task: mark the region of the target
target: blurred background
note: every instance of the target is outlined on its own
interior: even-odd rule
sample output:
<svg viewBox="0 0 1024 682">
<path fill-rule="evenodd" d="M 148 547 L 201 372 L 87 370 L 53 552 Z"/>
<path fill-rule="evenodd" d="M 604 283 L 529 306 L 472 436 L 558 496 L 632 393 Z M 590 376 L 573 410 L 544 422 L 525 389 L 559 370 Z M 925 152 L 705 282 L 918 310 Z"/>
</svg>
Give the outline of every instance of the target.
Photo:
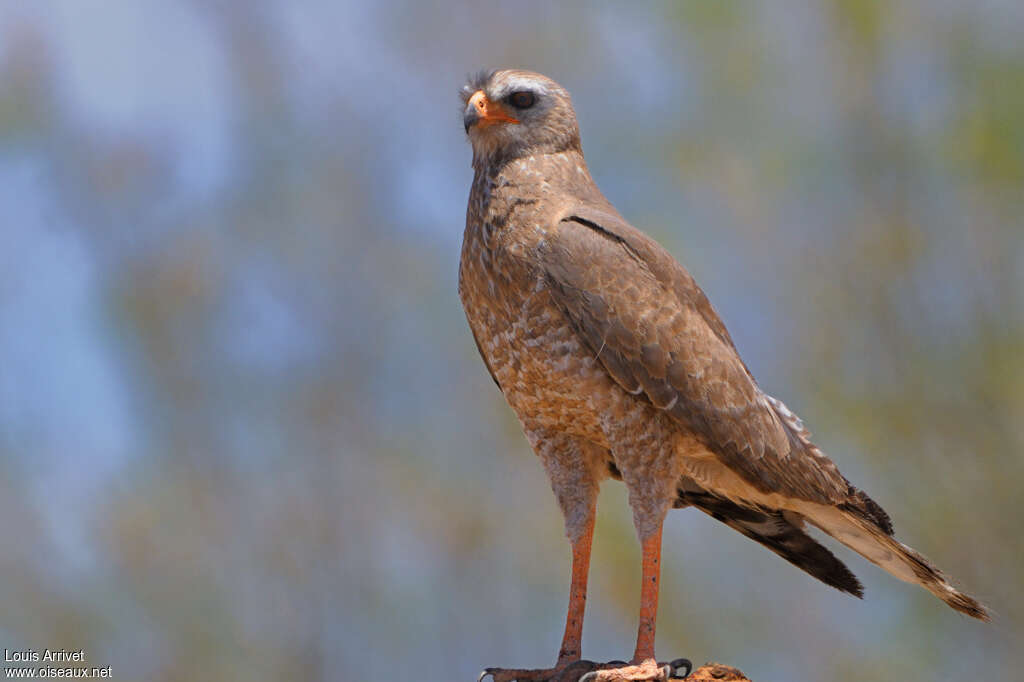
<svg viewBox="0 0 1024 682">
<path fill-rule="evenodd" d="M 456 95 L 468 71 L 515 65 L 548 73 L 573 92 L 592 174 L 621 212 L 668 247 L 701 281 L 761 385 L 801 414 L 832 458 L 894 516 L 898 533 L 996 609 L 995 626 L 970 621 L 842 548 L 837 550 L 866 583 L 864 602 L 838 594 L 701 513 L 677 511 L 669 516 L 658 641 L 661 656 L 727 661 L 757 680 L 1018 678 L 1024 662 L 1024 217 L 1024 4 L 1010 0 L 783 3 L 669 2 L 633 6 L 592 3 L 204 2 L 67 0 L 0 4 L 0 647 L 78 649 L 122 680 L 472 680 L 484 665 L 543 666 L 554 662 L 564 622 L 570 552 L 546 478 L 476 353 L 455 289 L 471 168 Z M 593 659 L 629 658 L 635 638 L 640 556 L 621 484 L 609 482 L 601 498 L 583 655 Z"/>
</svg>

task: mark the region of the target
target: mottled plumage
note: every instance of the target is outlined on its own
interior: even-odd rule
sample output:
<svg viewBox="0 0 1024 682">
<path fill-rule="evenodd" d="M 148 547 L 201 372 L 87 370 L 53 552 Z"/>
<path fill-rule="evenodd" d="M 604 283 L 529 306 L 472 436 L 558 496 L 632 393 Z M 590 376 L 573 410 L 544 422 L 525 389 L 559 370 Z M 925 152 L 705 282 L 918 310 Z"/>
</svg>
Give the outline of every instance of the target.
<svg viewBox="0 0 1024 682">
<path fill-rule="evenodd" d="M 516 414 L 550 478 L 574 548 L 574 591 L 576 563 L 587 560 L 599 481 L 612 475 L 626 482 L 636 527 L 648 557 L 668 508 L 694 506 L 750 537 L 829 585 L 860 596 L 861 584 L 837 558 L 803 532 L 804 521 L 810 522 L 900 578 L 923 585 L 957 610 L 982 619 L 987 614 L 977 602 L 957 591 L 926 560 L 892 538 L 892 524 L 881 507 L 852 485 L 813 443 L 799 419 L 779 401 L 763 393 L 738 354 L 726 328 L 694 279 L 657 243 L 627 223 L 598 190 L 584 162 L 576 120 L 568 93 L 548 78 L 531 72 L 508 70 L 478 74 L 463 91 L 466 129 L 473 147 L 474 178 L 470 194 L 458 286 L 471 329 L 484 362 Z M 636 659 L 653 656 L 653 609 L 647 647 L 643 611 Z M 578 656 L 578 636 L 567 627 L 560 663 Z"/>
</svg>

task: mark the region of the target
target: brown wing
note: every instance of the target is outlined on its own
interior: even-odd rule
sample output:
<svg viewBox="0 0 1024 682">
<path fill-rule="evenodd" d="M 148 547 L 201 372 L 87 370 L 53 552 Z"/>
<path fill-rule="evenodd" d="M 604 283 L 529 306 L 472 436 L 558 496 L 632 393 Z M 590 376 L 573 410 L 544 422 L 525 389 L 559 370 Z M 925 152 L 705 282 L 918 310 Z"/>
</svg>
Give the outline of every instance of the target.
<svg viewBox="0 0 1024 682">
<path fill-rule="evenodd" d="M 737 352 L 727 331 L 695 280 L 662 247 L 619 217 L 591 206 L 576 206 L 565 212 L 540 247 L 543 271 L 554 298 L 584 342 L 620 386 L 666 412 L 697 435 L 728 466 L 761 491 L 780 493 L 819 503 L 849 504 L 856 492 L 828 459 L 809 443 L 790 421 L 788 411 L 782 417 L 758 387 Z"/>
</svg>

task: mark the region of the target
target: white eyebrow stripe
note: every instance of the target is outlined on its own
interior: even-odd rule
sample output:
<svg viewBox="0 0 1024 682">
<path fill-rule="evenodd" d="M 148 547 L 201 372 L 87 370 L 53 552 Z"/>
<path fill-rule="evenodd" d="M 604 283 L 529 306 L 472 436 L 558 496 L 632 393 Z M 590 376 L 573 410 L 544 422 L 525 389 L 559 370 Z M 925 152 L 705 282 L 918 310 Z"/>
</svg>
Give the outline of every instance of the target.
<svg viewBox="0 0 1024 682">
<path fill-rule="evenodd" d="M 509 80 L 505 83 L 496 88 L 494 94 L 499 97 L 502 97 L 517 91 L 524 90 L 529 90 L 538 94 L 550 96 L 551 92 L 545 84 L 539 81 L 515 77 Z"/>
</svg>

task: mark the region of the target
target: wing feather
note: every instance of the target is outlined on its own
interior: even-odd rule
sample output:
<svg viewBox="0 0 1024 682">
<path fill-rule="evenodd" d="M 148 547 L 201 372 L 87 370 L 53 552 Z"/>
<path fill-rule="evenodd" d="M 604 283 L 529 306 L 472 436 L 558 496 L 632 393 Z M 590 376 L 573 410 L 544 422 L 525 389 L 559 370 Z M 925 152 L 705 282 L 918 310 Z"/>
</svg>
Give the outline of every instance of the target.
<svg viewBox="0 0 1024 682">
<path fill-rule="evenodd" d="M 804 532 L 802 519 L 794 518 L 776 510 L 745 507 L 702 489 L 690 480 L 685 489 L 680 489 L 674 506 L 679 507 L 693 506 L 764 546 L 789 562 L 836 589 L 863 598 L 863 587 L 854 574 L 826 548 Z"/>
<path fill-rule="evenodd" d="M 540 246 L 540 260 L 551 294 L 582 340 L 620 386 L 669 414 L 675 420 L 690 429 L 728 466 L 761 491 L 776 492 L 814 502 L 833 504 L 849 503 L 853 489 L 831 461 L 810 444 L 798 420 L 787 410 L 781 417 L 770 398 L 761 391 L 738 354 L 726 328 L 693 278 L 658 244 L 611 212 L 580 204 L 565 211 Z"/>
</svg>

